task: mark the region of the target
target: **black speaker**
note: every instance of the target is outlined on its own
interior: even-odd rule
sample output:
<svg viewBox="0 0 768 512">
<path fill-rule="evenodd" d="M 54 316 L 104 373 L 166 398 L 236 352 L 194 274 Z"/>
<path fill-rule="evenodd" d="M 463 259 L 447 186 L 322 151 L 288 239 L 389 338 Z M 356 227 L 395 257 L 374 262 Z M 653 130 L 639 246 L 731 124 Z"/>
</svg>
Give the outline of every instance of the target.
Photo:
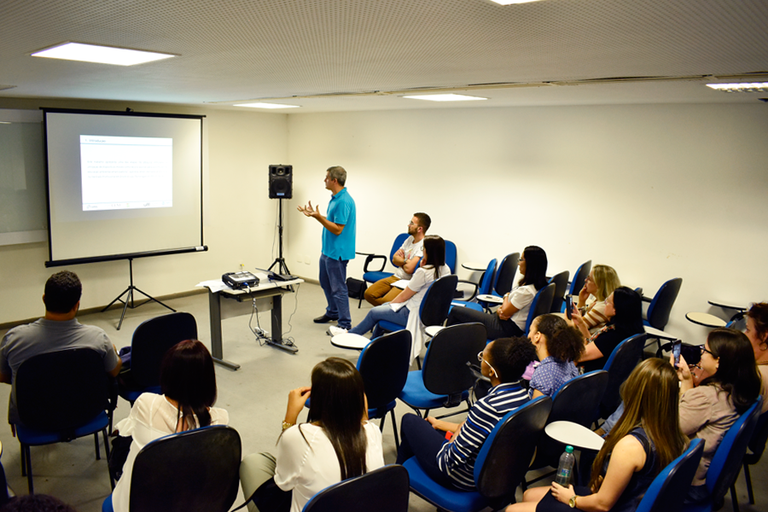
<svg viewBox="0 0 768 512">
<path fill-rule="evenodd" d="M 279 198 L 288 199 L 292 198 L 292 165 L 269 165 L 269 198 Z"/>
</svg>

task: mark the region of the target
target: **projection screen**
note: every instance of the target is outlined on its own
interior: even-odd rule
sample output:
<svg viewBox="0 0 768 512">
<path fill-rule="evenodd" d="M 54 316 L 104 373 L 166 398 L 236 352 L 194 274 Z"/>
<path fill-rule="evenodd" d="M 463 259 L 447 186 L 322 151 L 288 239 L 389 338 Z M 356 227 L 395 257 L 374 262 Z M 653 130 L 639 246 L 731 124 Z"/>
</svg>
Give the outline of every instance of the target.
<svg viewBox="0 0 768 512">
<path fill-rule="evenodd" d="M 167 114 L 56 109 L 44 109 L 49 229 L 49 260 L 45 266 L 64 265 L 206 250 L 203 239 L 202 174 L 202 116 Z"/>
</svg>

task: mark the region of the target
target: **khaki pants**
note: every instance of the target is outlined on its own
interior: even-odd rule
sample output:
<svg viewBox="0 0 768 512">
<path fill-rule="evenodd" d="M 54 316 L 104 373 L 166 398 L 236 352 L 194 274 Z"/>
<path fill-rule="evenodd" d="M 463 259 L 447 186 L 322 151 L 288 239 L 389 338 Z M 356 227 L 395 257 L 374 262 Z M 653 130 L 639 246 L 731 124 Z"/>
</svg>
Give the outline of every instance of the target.
<svg viewBox="0 0 768 512">
<path fill-rule="evenodd" d="M 400 279 L 393 275 L 393 276 L 377 281 L 367 288 L 364 295 L 366 301 L 375 306 L 381 305 L 385 303 L 390 302 L 403 290 L 391 286 Z"/>
</svg>

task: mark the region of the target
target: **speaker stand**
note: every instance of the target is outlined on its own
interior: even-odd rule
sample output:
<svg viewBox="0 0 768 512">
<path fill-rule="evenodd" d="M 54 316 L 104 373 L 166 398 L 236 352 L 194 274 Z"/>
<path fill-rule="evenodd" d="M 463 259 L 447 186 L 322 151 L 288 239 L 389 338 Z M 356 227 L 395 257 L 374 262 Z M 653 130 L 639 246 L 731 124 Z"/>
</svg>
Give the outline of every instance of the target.
<svg viewBox="0 0 768 512">
<path fill-rule="evenodd" d="M 124 304 L 120 320 L 116 330 L 120 330 L 127 308 L 135 309 L 149 302 L 155 302 L 168 309 L 173 312 L 177 312 L 174 309 L 144 292 L 138 288 L 134 286 L 133 281 L 132 262 L 133 258 L 128 258 L 129 264 L 129 273 L 130 283 L 128 287 L 101 311 L 104 312 L 108 310 L 114 303 L 119 301 Z M 148 300 L 136 305 L 134 301 L 134 291 L 145 296 Z M 124 295 L 126 296 L 125 300 L 121 299 Z"/>
<path fill-rule="evenodd" d="M 282 204 L 283 198 L 278 198 L 279 203 L 278 220 L 279 241 L 278 250 L 279 248 L 278 256 L 267 270 L 272 271 L 273 267 L 277 266 L 277 274 L 287 275 L 291 274 L 283 257 L 283 217 Z"/>
</svg>

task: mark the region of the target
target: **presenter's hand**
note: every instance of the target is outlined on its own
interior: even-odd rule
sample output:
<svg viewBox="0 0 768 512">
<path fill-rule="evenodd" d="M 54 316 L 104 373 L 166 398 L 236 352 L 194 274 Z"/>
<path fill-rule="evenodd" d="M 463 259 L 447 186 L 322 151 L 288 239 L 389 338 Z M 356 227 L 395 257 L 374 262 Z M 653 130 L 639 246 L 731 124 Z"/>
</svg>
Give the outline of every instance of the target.
<svg viewBox="0 0 768 512">
<path fill-rule="evenodd" d="M 317 217 L 319 214 L 319 207 L 313 208 L 310 200 L 307 206 L 302 207 L 302 206 L 297 207 L 298 211 L 299 211 L 308 217 Z"/>
<path fill-rule="evenodd" d="M 300 387 L 295 389 L 294 389 L 289 392 L 288 403 L 286 412 L 285 421 L 294 424 L 297 422 L 298 416 L 303 408 L 307 398 L 309 398 L 311 394 L 311 387 Z"/>
</svg>

